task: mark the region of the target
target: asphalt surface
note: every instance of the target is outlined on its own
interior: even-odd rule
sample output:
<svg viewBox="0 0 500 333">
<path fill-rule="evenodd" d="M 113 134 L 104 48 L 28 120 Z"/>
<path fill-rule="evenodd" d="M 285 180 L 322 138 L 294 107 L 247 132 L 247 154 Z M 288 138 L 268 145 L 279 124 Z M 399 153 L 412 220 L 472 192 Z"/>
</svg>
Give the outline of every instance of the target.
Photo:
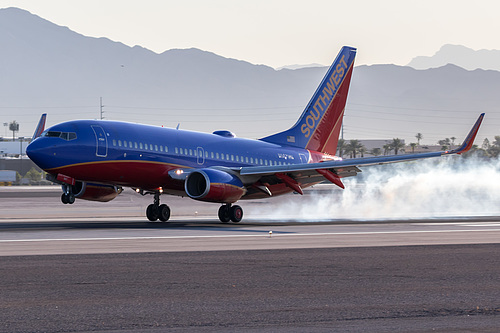
<svg viewBox="0 0 500 333">
<path fill-rule="evenodd" d="M 381 220 L 271 221 L 259 217 L 247 218 L 243 224 L 219 224 L 212 215 L 213 205 L 190 207 L 190 201 L 178 201 L 175 208 L 180 213 L 168 224 L 145 223 L 141 214 L 151 198 L 124 196 L 110 206 L 86 202 L 78 206 L 60 205 L 56 199 L 59 193 L 51 189 L 28 190 L 30 195 L 24 196 L 15 190 L 1 196 L 0 217 L 0 332 L 362 332 L 500 332 L 500 217 L 463 217 L 385 221 Z"/>
<path fill-rule="evenodd" d="M 1 257 L 0 332 L 80 332 L 129 331 L 290 332 L 364 332 L 427 332 L 431 331 L 454 332 L 497 332 L 500 327 L 499 255 L 500 245 L 477 245 L 312 249 L 257 251 L 237 251 L 44 256 Z"/>
</svg>

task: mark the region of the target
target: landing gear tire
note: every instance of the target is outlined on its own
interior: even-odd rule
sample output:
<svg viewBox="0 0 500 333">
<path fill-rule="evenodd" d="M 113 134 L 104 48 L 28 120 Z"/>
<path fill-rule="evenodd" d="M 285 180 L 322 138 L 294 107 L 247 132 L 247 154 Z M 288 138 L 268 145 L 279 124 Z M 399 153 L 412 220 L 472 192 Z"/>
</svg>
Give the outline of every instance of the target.
<svg viewBox="0 0 500 333">
<path fill-rule="evenodd" d="M 165 204 L 163 204 L 159 206 L 158 211 L 158 219 L 163 222 L 165 222 L 169 220 L 170 216 L 170 208 Z"/>
<path fill-rule="evenodd" d="M 241 207 L 237 205 L 230 207 L 230 218 L 232 222 L 237 223 L 241 221 L 243 216 L 243 211 Z"/>
<path fill-rule="evenodd" d="M 73 194 L 69 193 L 63 193 L 61 196 L 61 200 L 63 204 L 73 204 L 75 201 L 75 196 Z"/>
<path fill-rule="evenodd" d="M 230 211 L 230 206 L 226 205 L 224 205 L 220 207 L 218 213 L 219 218 L 222 223 L 227 223 L 231 220 Z"/>
<path fill-rule="evenodd" d="M 158 207 L 153 204 L 149 204 L 146 210 L 146 215 L 149 221 L 154 222 L 158 220 L 159 216 Z"/>
</svg>

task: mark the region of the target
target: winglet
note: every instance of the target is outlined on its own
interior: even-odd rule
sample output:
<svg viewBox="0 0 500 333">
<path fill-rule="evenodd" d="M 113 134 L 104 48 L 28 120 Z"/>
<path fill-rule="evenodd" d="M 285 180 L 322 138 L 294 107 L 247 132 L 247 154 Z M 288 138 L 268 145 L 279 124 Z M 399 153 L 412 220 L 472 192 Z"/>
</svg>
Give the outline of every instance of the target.
<svg viewBox="0 0 500 333">
<path fill-rule="evenodd" d="M 447 153 L 454 154 L 460 154 L 464 153 L 468 151 L 472 148 L 475 138 L 478 132 L 480 126 L 484 117 L 485 113 L 482 113 L 477 120 L 473 127 L 460 147 L 456 149 L 449 152 Z"/>
<path fill-rule="evenodd" d="M 39 137 L 43 132 L 45 128 L 46 116 L 48 115 L 45 113 L 43 114 L 42 114 L 38 124 L 32 137 L 32 141 L 33 140 Z"/>
</svg>

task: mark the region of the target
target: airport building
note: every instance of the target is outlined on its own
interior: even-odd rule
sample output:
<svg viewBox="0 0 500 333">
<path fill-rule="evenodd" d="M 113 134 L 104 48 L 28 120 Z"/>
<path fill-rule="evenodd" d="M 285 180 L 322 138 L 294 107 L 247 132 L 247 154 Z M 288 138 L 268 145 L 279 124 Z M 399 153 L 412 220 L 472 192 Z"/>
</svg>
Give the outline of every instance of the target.
<svg viewBox="0 0 500 333">
<path fill-rule="evenodd" d="M 26 148 L 30 142 L 31 138 L 29 137 L 27 138 L 21 138 L 16 140 L 0 138 L 0 170 L 5 171 L 12 171 L 17 172 L 21 175 L 25 176 L 24 175 L 33 168 L 38 171 L 42 170 L 34 163 L 30 160 L 26 154 Z M 6 179 L 4 180 L 0 179 L 0 182 L 11 182 Z M 3 176 L 7 177 L 8 173 L 3 173 Z"/>
</svg>

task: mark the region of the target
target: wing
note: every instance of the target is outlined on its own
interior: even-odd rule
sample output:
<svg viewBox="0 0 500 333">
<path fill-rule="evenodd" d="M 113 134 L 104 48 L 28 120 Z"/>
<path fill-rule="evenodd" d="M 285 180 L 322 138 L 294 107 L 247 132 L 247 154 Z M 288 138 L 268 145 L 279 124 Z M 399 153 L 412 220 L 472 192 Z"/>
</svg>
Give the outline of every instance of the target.
<svg viewBox="0 0 500 333">
<path fill-rule="evenodd" d="M 424 153 L 387 156 L 328 161 L 317 163 L 289 165 L 283 166 L 258 166 L 242 167 L 236 170 L 242 177 L 256 176 L 260 176 L 257 186 L 258 190 L 270 194 L 267 184 L 275 184 L 284 183 L 287 187 L 291 188 L 295 191 L 302 194 L 302 188 L 314 184 L 327 180 L 343 188 L 344 187 L 340 179 L 346 177 L 353 176 L 362 171 L 357 167 L 386 164 L 430 158 L 453 154 L 461 154 L 466 152 L 471 149 L 485 113 L 481 114 L 461 146 L 455 150 Z"/>
</svg>

